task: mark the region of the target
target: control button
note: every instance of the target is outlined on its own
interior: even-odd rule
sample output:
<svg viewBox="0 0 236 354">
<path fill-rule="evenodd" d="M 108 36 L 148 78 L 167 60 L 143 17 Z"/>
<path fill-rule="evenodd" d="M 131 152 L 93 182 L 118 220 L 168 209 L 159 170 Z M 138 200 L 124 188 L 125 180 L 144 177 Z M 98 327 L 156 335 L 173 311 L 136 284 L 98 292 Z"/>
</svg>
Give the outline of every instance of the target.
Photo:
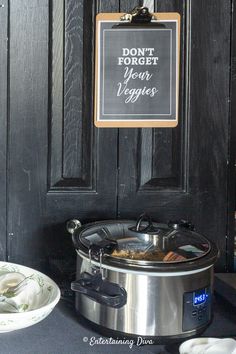
<svg viewBox="0 0 236 354">
<path fill-rule="evenodd" d="M 203 316 L 201 315 L 200 316 L 199 314 L 198 319 L 200 322 L 203 318 Z"/>
<path fill-rule="evenodd" d="M 193 312 L 192 310 L 192 315 L 194 318 L 197 314 L 197 311 L 195 310 Z"/>
<path fill-rule="evenodd" d="M 203 313 L 203 309 L 201 307 L 198 311 L 198 313 L 199 315 Z"/>
</svg>

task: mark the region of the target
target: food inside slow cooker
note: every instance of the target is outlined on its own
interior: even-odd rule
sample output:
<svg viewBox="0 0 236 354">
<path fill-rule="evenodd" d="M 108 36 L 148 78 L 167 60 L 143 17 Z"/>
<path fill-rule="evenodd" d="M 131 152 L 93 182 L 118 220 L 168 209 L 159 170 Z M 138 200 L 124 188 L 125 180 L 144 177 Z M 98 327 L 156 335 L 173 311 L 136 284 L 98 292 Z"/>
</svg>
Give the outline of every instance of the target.
<svg viewBox="0 0 236 354">
<path fill-rule="evenodd" d="M 171 251 L 167 253 L 163 260 L 165 262 L 181 261 L 185 261 L 187 258 L 182 255 L 172 251 Z"/>
<path fill-rule="evenodd" d="M 114 250 L 112 254 L 112 256 L 122 258 L 137 260 L 159 261 L 162 261 L 165 255 L 164 253 L 158 250 L 151 251 L 146 253 L 145 251 L 129 250 Z"/>
<path fill-rule="evenodd" d="M 175 261 L 185 261 L 187 258 L 182 255 L 172 251 L 165 253 L 162 251 L 158 249 L 156 249 L 152 251 L 147 252 L 143 251 L 131 250 L 117 250 L 117 249 L 113 251 L 111 255 L 114 257 L 129 259 L 135 260 L 154 261 L 172 262 Z"/>
</svg>

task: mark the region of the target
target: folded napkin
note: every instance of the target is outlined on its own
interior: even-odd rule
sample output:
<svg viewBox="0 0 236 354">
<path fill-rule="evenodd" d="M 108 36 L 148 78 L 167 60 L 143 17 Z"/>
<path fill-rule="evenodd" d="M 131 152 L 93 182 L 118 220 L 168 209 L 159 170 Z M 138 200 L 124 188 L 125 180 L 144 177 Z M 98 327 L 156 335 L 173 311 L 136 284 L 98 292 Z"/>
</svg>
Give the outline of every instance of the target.
<svg viewBox="0 0 236 354">
<path fill-rule="evenodd" d="M 180 345 L 179 350 L 180 354 L 236 354 L 236 342 L 234 339 L 230 338 L 218 339 L 220 338 L 196 338 L 194 339 L 188 340 Z"/>
<path fill-rule="evenodd" d="M 0 313 L 13 312 L 22 312 L 29 311 L 33 309 L 37 308 L 39 295 L 40 291 L 40 285 L 34 277 L 33 275 L 29 277 L 25 277 L 22 273 L 16 272 L 3 273 L 5 274 L 0 275 Z"/>
</svg>

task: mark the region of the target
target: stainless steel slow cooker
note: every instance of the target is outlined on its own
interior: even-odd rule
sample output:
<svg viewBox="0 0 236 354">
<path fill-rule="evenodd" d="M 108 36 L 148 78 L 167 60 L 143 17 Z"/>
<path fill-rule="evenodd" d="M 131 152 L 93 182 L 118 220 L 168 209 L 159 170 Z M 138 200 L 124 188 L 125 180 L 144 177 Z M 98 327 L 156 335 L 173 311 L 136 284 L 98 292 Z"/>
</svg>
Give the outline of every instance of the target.
<svg viewBox="0 0 236 354">
<path fill-rule="evenodd" d="M 77 265 L 76 280 L 70 285 L 76 293 L 76 309 L 78 313 L 94 324 L 98 325 L 100 329 L 107 329 L 109 334 L 140 336 L 160 338 L 180 338 L 195 335 L 204 330 L 211 320 L 212 310 L 213 267 L 218 254 L 217 247 L 205 237 L 195 232 L 191 224 L 183 221 L 166 224 L 153 222 L 146 215 L 142 215 L 140 219 L 136 222 L 132 220 L 113 220 L 90 223 L 83 226 L 73 221 L 69 222 L 68 229 L 72 234 L 72 238 L 77 254 Z"/>
</svg>

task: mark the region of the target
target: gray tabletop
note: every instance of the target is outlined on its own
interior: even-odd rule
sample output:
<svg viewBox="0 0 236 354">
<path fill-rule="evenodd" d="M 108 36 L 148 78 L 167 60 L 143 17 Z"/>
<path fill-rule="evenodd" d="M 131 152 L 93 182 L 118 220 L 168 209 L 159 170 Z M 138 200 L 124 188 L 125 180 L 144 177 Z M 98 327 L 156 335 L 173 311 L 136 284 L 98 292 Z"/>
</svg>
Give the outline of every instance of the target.
<svg viewBox="0 0 236 354">
<path fill-rule="evenodd" d="M 31 327 L 17 331 L 1 334 L 0 349 L 0 354 L 70 354 L 74 353 L 83 354 L 141 354 L 177 354 L 180 343 L 163 345 L 132 345 L 132 342 L 119 344 L 107 344 L 108 338 L 103 337 L 99 334 L 93 331 L 87 323 L 76 315 L 72 301 L 61 300 L 51 314 L 41 322 Z M 235 308 L 225 302 L 225 301 L 218 297 L 214 301 L 214 317 L 212 323 L 201 336 L 226 337 L 236 337 L 236 323 Z"/>
</svg>

